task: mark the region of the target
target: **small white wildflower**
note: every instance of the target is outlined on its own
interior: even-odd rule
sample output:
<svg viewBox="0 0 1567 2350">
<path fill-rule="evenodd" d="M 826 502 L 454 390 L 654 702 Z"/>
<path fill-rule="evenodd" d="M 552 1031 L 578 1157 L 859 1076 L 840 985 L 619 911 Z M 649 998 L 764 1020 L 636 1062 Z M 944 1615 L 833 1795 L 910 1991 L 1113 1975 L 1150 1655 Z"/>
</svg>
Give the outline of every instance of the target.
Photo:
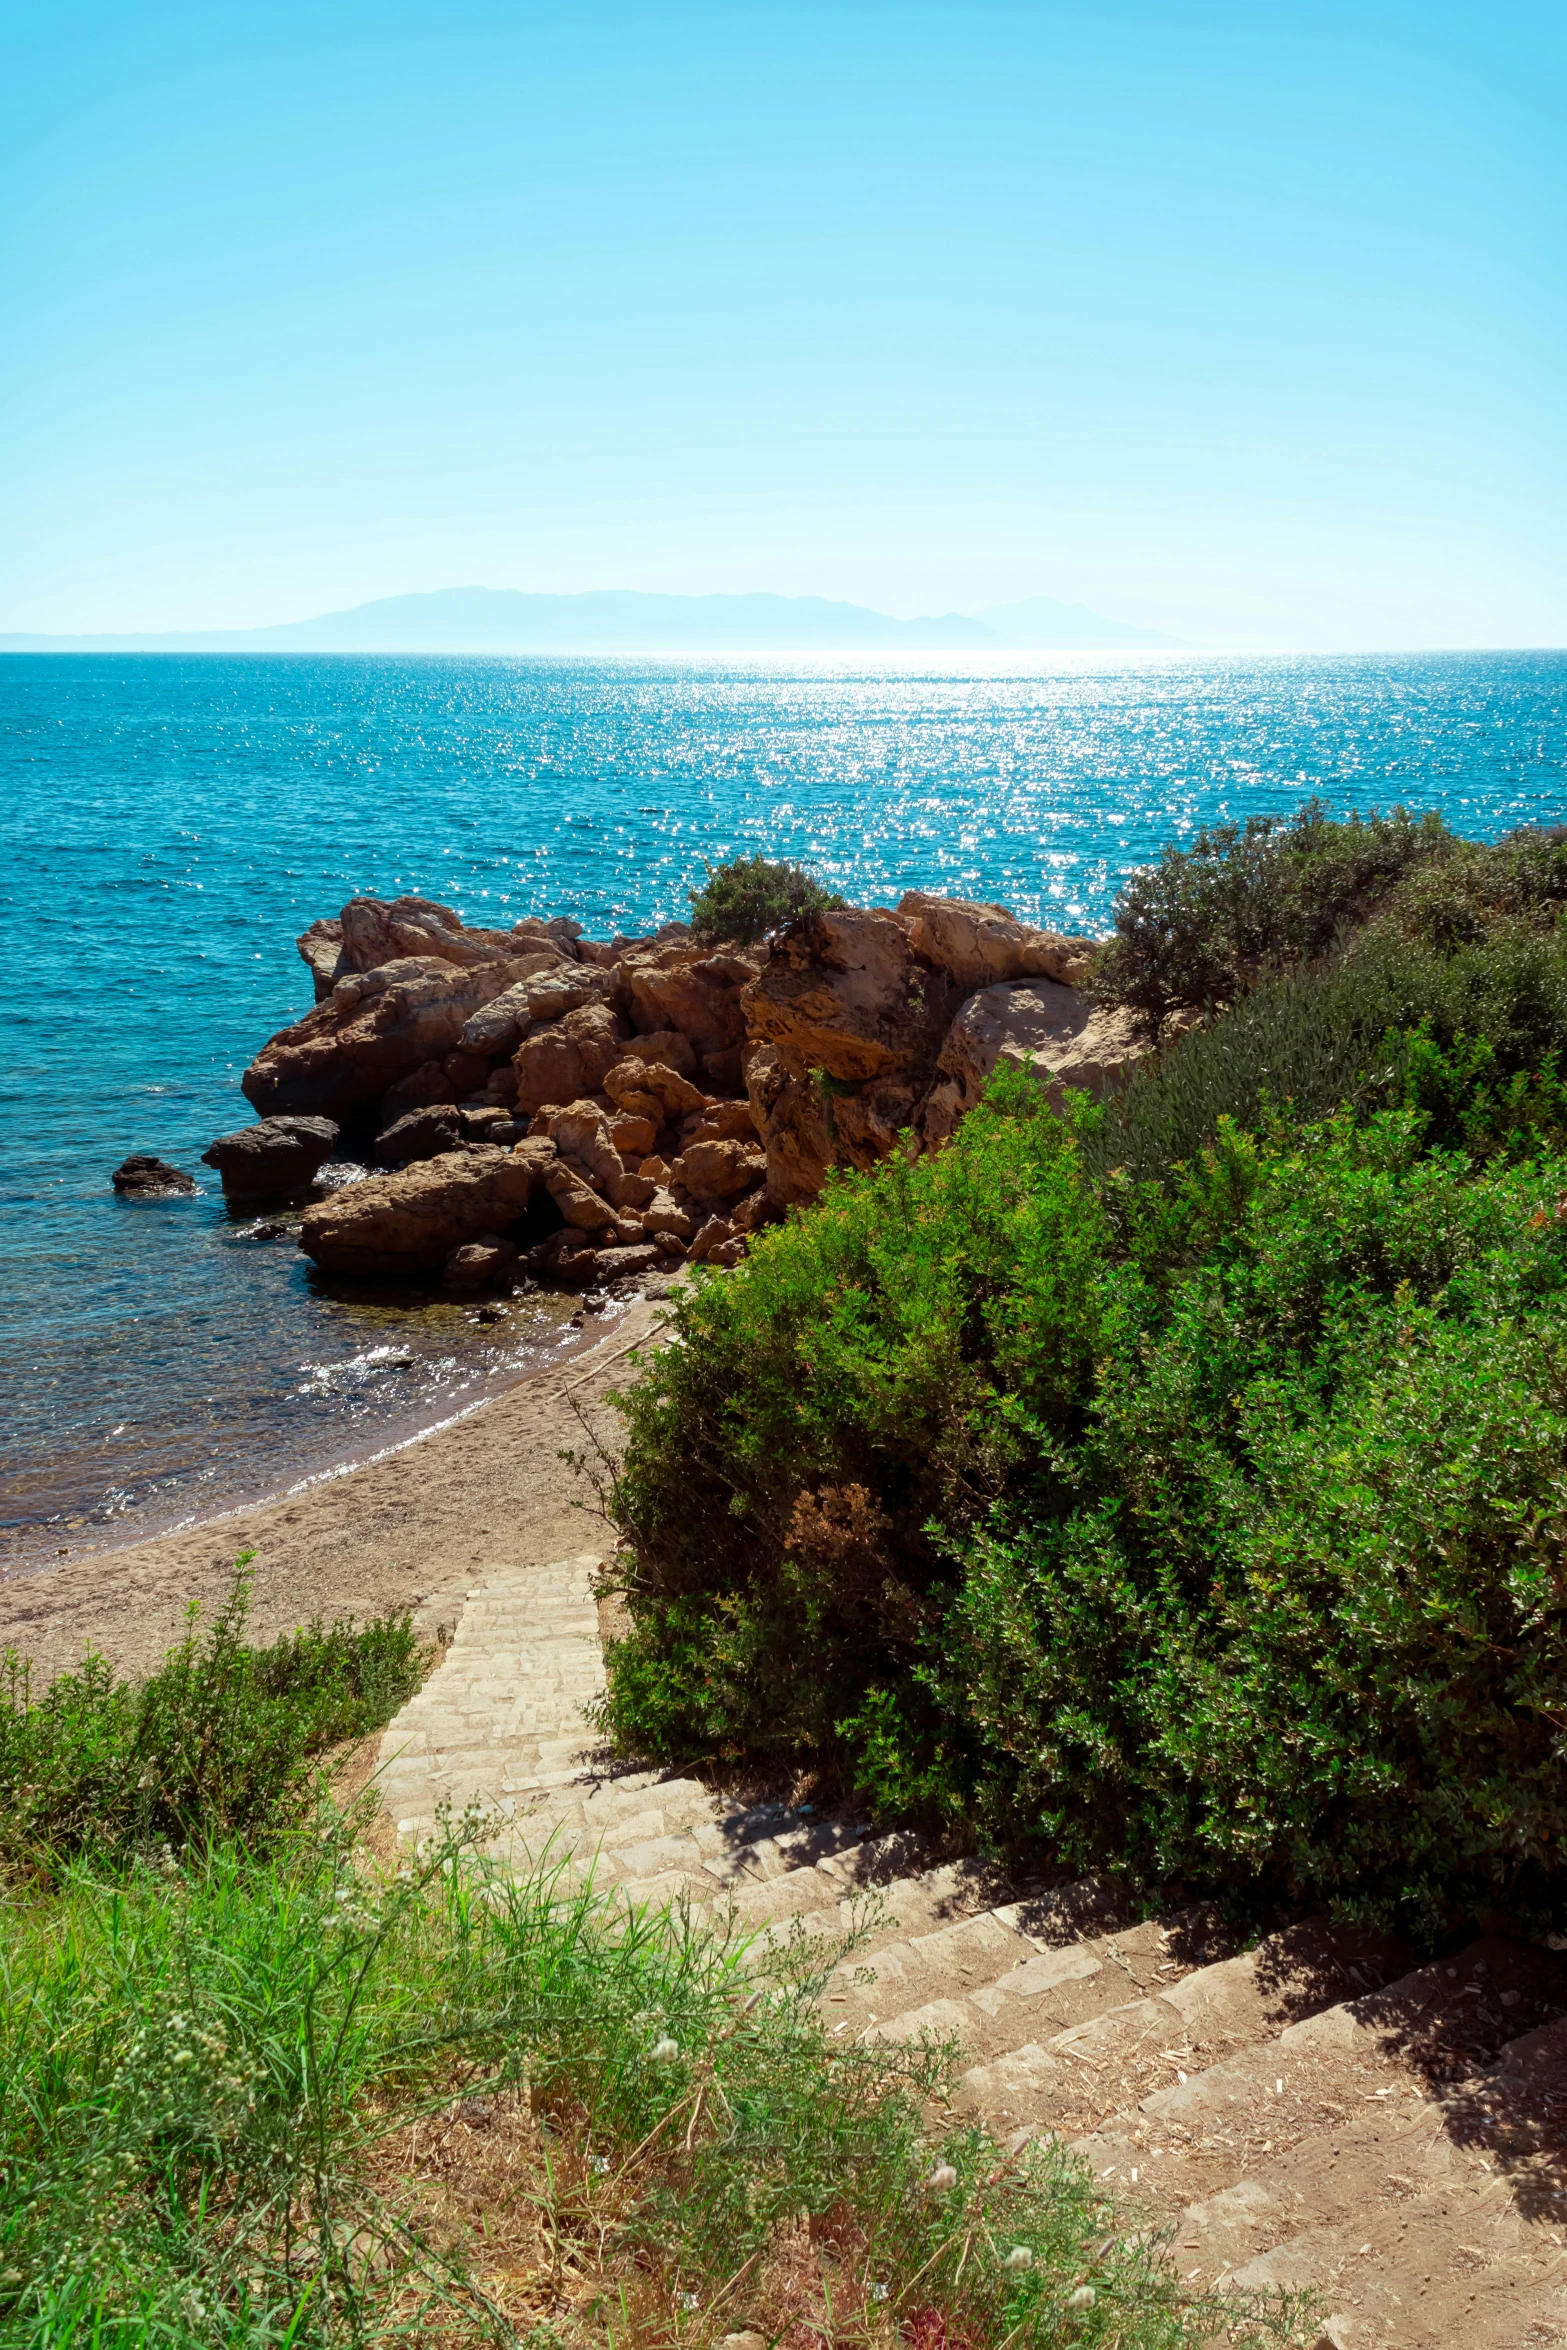
<svg viewBox="0 0 1567 2350">
<path fill-rule="evenodd" d="M 681 2309 L 688 2311 L 695 2311 L 699 2305 L 699 2298 L 697 2294 L 692 2292 L 682 2292 L 679 2297 Z"/>
<path fill-rule="evenodd" d="M 1096 2298 L 1094 2286 L 1085 2284 L 1078 2287 L 1068 2296 L 1067 2307 L 1074 2310 L 1085 2310 L 1093 2306 Z"/>
<path fill-rule="evenodd" d="M 955 2167 L 948 2163 L 937 2164 L 926 2183 L 930 2189 L 944 2192 L 957 2184 L 957 2173 Z"/>
<path fill-rule="evenodd" d="M 1003 2265 L 1008 2271 L 1021 2272 L 1031 2268 L 1033 2261 L 1033 2252 L 1027 2245 L 1015 2245 L 1005 2257 Z"/>
<path fill-rule="evenodd" d="M 678 2059 L 680 2052 L 679 2044 L 674 2038 L 665 2035 L 655 2042 L 650 2052 L 651 2056 L 655 2061 L 666 2062 Z"/>
<path fill-rule="evenodd" d="M 591 2170 L 597 2175 L 604 2175 L 608 2173 L 610 2166 L 609 2159 L 606 2155 L 599 2154 L 591 2157 Z"/>
<path fill-rule="evenodd" d="M 874 2302 L 882 2302 L 888 2298 L 889 2288 L 888 2283 L 872 2281 L 869 2285 L 869 2297 Z"/>
</svg>

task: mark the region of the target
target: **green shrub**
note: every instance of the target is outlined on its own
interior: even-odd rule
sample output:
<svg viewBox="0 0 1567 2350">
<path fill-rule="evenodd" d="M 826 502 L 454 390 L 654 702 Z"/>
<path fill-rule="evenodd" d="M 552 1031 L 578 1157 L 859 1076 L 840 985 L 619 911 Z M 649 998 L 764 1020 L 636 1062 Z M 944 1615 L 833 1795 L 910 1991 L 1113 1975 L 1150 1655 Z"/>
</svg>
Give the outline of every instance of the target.
<svg viewBox="0 0 1567 2350">
<path fill-rule="evenodd" d="M 1159 863 L 1134 875 L 1120 892 L 1112 937 L 1101 951 L 1094 978 L 1103 996 L 1136 1012 L 1156 1039 L 1174 1012 L 1208 1014 L 1231 1003 L 1260 975 L 1316 960 L 1358 928 L 1414 866 L 1443 863 L 1458 845 L 1437 816 L 1413 818 L 1402 809 L 1335 822 L 1314 798 L 1287 820 L 1265 817 L 1201 829 L 1188 849 L 1166 848 Z"/>
<path fill-rule="evenodd" d="M 1433 813 L 1416 819 L 1403 810 L 1334 821 L 1318 800 L 1309 800 L 1288 821 L 1269 817 L 1203 829 L 1188 849 L 1166 848 L 1159 863 L 1131 877 L 1118 900 L 1113 936 L 1102 949 L 1094 975 L 1098 994 L 1135 1012 L 1156 1040 L 1178 1012 L 1206 1016 L 1237 1002 L 1260 978 L 1314 964 L 1376 921 L 1398 939 L 1442 953 L 1483 944 L 1501 932 L 1552 930 L 1567 906 L 1567 830 L 1529 827 L 1489 845 L 1457 838 Z"/>
<path fill-rule="evenodd" d="M 1072 2340 L 1130 2350 L 1179 2350 L 1258 2334 L 1242 2301 L 1187 2300 L 1157 2246 L 1126 2234 L 1081 2161 L 1056 2145 L 1007 2163 L 977 2129 L 933 2133 L 923 2117 L 947 2078 L 943 2054 L 831 2041 L 810 1997 L 837 1951 L 796 1947 L 763 1970 L 728 1933 L 480 1863 L 453 1831 L 414 1869 L 377 1881 L 355 1865 L 351 1823 L 324 1816 L 262 1856 L 228 1847 L 107 1880 L 78 1862 L 49 1901 L 7 1919 L 0 1965 L 0 2350 L 239 2350 L 424 2341 L 585 2349 L 606 2340 L 704 2340 L 778 2316 L 780 2284 L 767 2265 L 806 2216 L 836 2256 L 828 2280 L 796 2258 L 783 2274 L 809 2334 L 907 2321 L 982 2350 L 1060 2343 L 1063 2298 L 1089 2278 L 1098 2298 Z M 467 2225 L 452 2222 L 448 2183 L 463 2189 L 464 2148 L 474 2177 Z M 1023 2242 L 1034 2256 L 1025 2274 L 1007 2270 L 999 2248 Z M 943 2194 L 926 2184 L 937 2160 L 958 2174 Z"/>
<path fill-rule="evenodd" d="M 50 1866 L 81 1850 L 105 1856 L 234 1836 L 257 1839 L 294 1820 L 308 1799 L 313 1757 L 384 1724 L 419 1683 L 423 1660 L 408 1617 L 309 1626 L 257 1651 L 243 1644 L 250 1590 L 241 1560 L 229 1599 L 202 1640 L 193 1613 L 187 1636 L 145 1684 L 120 1680 L 102 1657 L 91 1657 L 35 1697 L 27 1667 L 10 1651 L 0 1670 L 0 1869 Z"/>
<path fill-rule="evenodd" d="M 786 862 L 769 862 L 758 854 L 717 867 L 707 865 L 705 884 L 690 893 L 693 932 L 698 941 L 752 944 L 804 915 L 842 907 L 846 900 L 820 885 L 803 867 Z"/>
<path fill-rule="evenodd" d="M 1501 1098 L 1519 1087 L 1540 1107 L 1540 1085 L 1567 1046 L 1567 942 L 1557 930 L 1511 929 L 1488 941 L 1446 953 L 1379 924 L 1345 950 L 1313 966 L 1258 981 L 1229 1012 L 1182 1037 L 1108 1102 L 1104 1121 L 1085 1141 L 1090 1168 L 1101 1176 L 1114 1167 L 1135 1181 L 1162 1179 L 1212 1141 L 1225 1115 L 1249 1129 L 1285 1106 L 1300 1120 L 1320 1119 L 1344 1104 L 1365 1112 L 1403 1101 L 1428 1111 L 1431 1141 L 1478 1145 L 1483 1129 L 1510 1125 Z"/>
<path fill-rule="evenodd" d="M 630 1637 L 612 1650 L 605 1723 L 627 1748 L 670 1758 L 741 1752 L 794 1761 L 835 1758 L 838 1723 L 879 1679 L 905 1687 L 949 1571 L 929 1530 L 975 1519 L 1002 1490 L 1008 1466 L 1074 1434 L 1091 1384 L 1108 1229 L 1104 1210 L 1084 1178 L 1071 1127 L 1047 1112 L 1031 1083 L 1017 1076 L 963 1123 L 960 1145 L 924 1161 L 890 1160 L 865 1176 L 834 1176 L 812 1212 L 767 1235 L 735 1279 L 704 1281 L 670 1301 L 679 1344 L 660 1351 L 622 1403 L 630 1438 L 610 1502 L 631 1554 Z"/>
<path fill-rule="evenodd" d="M 1318 1900 L 1424 1931 L 1498 1903 L 1545 1915 L 1560 1898 L 1557 1855 L 1567 1831 L 1562 1460 L 1567 1449 L 1567 1171 L 1553 1085 L 1535 1089 L 1542 1119 L 1492 1122 L 1483 1154 L 1430 1150 L 1431 1113 L 1415 1106 L 1249 1136 L 1232 1124 L 1167 1183 L 1091 1182 L 1083 1161 L 1096 1118 L 1055 1119 L 1016 1078 L 1003 1082 L 936 1160 L 838 1180 L 818 1210 L 762 1241 L 748 1266 L 678 1306 L 678 1336 L 625 1401 L 629 1441 L 613 1503 L 629 1549 L 630 1636 L 611 1652 L 605 1722 L 627 1750 L 825 1761 L 890 1813 L 924 1809 L 1055 1867 L 1121 1866 L 1149 1885 L 1175 1878 L 1261 1900 Z M 1453 1068 L 1436 1050 L 1404 1058 L 1404 1085 L 1438 1087 Z"/>
<path fill-rule="evenodd" d="M 1269 1901 L 1330 1901 L 1340 1914 L 1400 1922 L 1427 1937 L 1496 1905 L 1544 1922 L 1560 1916 L 1567 1787 L 1560 1723 L 1567 1694 L 1567 1581 L 1562 1564 L 1567 1436 L 1567 1156 L 1488 1166 L 1421 1151 L 1423 1120 L 1407 1111 L 1254 1141 L 1231 1129 L 1143 1237 L 1099 1375 L 1091 1430 L 1064 1477 L 1000 1507 L 986 1535 L 961 1549 L 962 1589 L 922 1670 L 937 1701 L 961 1706 L 978 1740 L 967 1786 L 992 1835 L 1077 1868 L 1116 1862 L 1151 1884 L 1173 1875 Z"/>
</svg>

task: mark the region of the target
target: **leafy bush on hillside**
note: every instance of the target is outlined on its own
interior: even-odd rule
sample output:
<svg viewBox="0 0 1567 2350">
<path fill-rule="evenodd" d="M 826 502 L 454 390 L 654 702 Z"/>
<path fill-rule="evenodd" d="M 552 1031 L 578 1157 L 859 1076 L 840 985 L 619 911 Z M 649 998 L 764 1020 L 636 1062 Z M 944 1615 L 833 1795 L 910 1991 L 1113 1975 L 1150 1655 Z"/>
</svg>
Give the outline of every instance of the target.
<svg viewBox="0 0 1567 2350">
<path fill-rule="evenodd" d="M 229 1600 L 200 1640 L 193 1612 L 187 1636 L 145 1684 L 120 1680 L 102 1657 L 91 1657 L 35 1697 L 27 1668 L 12 1651 L 0 1663 L 0 1868 L 50 1867 L 87 1850 L 101 1858 L 228 1837 L 259 1839 L 296 1819 L 308 1795 L 313 1757 L 384 1724 L 419 1683 L 423 1659 L 408 1616 L 303 1628 L 258 1651 L 243 1644 L 250 1591 L 241 1559 Z"/>
<path fill-rule="evenodd" d="M 1114 931 L 1096 967 L 1096 988 L 1106 999 L 1134 1011 L 1156 1040 L 1175 1013 L 1209 1015 L 1238 1001 L 1257 979 L 1317 963 L 1375 919 L 1395 936 L 1442 952 L 1480 944 L 1507 926 L 1554 927 L 1567 900 L 1567 834 L 1557 828 L 1525 829 L 1491 845 L 1459 839 L 1432 813 L 1416 818 L 1402 810 L 1333 820 L 1320 800 L 1309 800 L 1287 820 L 1268 817 L 1203 829 L 1186 850 L 1168 846 L 1158 864 L 1131 877 L 1118 900 Z"/>
<path fill-rule="evenodd" d="M 761 1241 L 749 1266 L 676 1305 L 678 1335 L 624 1402 L 630 1442 L 612 1501 L 628 1547 L 629 1638 L 611 1653 L 605 1721 L 625 1748 L 672 1760 L 724 1754 L 827 1763 L 894 1814 L 919 1810 L 979 1824 L 996 1846 L 1076 1869 L 1105 1864 L 1261 1897 L 1321 1900 L 1426 1930 L 1481 1904 L 1549 1905 L 1567 1824 L 1562 1461 L 1567 1443 L 1567 1142 L 1554 1078 L 1493 1087 L 1481 1148 L 1433 1151 L 1433 1130 L 1477 1102 L 1474 1041 L 1447 1055 L 1427 1036 L 1399 1043 L 1401 1106 L 1247 1133 L 1233 1123 L 1161 1184 L 1089 1172 L 1103 1113 L 1051 1114 L 1025 1080 L 1004 1077 L 937 1158 L 836 1180 L 816 1210 Z"/>
<path fill-rule="evenodd" d="M 845 899 L 820 885 L 803 867 L 787 862 L 770 862 L 759 855 L 715 867 L 708 864 L 705 884 L 690 893 L 693 932 L 698 941 L 752 944 L 803 915 L 843 907 Z"/>
<path fill-rule="evenodd" d="M 1108 1103 L 1104 1120 L 1084 1139 L 1088 1164 L 1097 1175 L 1115 1168 L 1136 1181 L 1161 1179 L 1210 1144 L 1224 1115 L 1249 1128 L 1285 1107 L 1298 1119 L 1319 1119 L 1342 1105 L 1364 1112 L 1408 1101 L 1430 1114 L 1430 1141 L 1481 1148 L 1487 1135 L 1517 1134 L 1524 1098 L 1535 1126 L 1546 1109 L 1556 1058 L 1567 1044 L 1567 938 L 1521 926 L 1447 954 L 1381 924 L 1321 964 L 1258 981 L 1227 1014 L 1191 1032 Z"/>
</svg>

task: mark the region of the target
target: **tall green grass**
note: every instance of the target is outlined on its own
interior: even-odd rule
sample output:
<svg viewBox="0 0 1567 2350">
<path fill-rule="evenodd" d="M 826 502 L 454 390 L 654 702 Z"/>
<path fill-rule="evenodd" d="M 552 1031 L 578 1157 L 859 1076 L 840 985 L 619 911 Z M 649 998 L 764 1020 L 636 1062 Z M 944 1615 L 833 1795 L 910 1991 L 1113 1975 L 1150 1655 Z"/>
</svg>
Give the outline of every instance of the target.
<svg viewBox="0 0 1567 2350">
<path fill-rule="evenodd" d="M 1158 2250 L 1118 2221 L 1077 2159 L 1054 2147 L 1007 2160 L 976 2131 L 932 2129 L 945 2071 L 940 2051 L 863 2048 L 830 2039 L 811 2004 L 826 1956 L 800 1945 L 764 1975 L 734 1935 L 680 1914 L 631 1913 L 541 1872 L 516 1878 L 473 1857 L 459 1828 L 413 1868 L 377 1879 L 355 1848 L 352 1823 L 326 1815 L 261 1856 L 232 1847 L 109 1876 L 78 1860 L 47 1899 L 8 1907 L 0 1953 L 0 2337 L 5 2350 L 184 2350 L 362 2343 L 703 2344 L 752 2323 L 772 2340 L 800 2315 L 842 2342 L 895 2343 L 905 2322 L 975 2345 L 1105 2344 L 1147 2350 L 1289 2332 L 1288 2312 L 1187 2304 Z M 464 2225 L 451 2219 L 465 2159 L 483 2188 Z"/>
</svg>

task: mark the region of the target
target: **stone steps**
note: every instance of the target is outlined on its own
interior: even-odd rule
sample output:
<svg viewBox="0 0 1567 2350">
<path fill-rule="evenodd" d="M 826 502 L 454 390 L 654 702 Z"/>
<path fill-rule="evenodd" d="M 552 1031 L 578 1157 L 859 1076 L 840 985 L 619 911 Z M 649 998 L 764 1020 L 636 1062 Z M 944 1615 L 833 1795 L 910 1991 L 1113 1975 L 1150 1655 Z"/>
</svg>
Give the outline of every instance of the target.
<svg viewBox="0 0 1567 2350">
<path fill-rule="evenodd" d="M 496 1568 L 474 1587 L 447 1657 L 382 1737 L 382 1796 L 406 1838 L 430 1835 L 441 1803 L 489 1809 L 495 1850 L 520 1867 L 547 1854 L 570 1884 L 592 1880 L 633 1905 L 687 1904 L 749 1936 L 756 1964 L 792 1941 L 825 1946 L 828 2029 L 898 2043 L 929 2036 L 963 2047 L 953 2106 L 1014 2146 L 1045 2132 L 1072 2141 L 1135 2224 L 1171 2232 L 1172 2257 L 1193 2285 L 1312 2287 L 1328 2311 L 1322 2350 L 1526 2350 L 1567 2341 L 1567 1959 L 1496 1935 L 1428 1967 L 1396 1941 L 1304 1920 L 1242 1950 L 1203 1907 L 1138 1921 L 1102 1883 L 1028 1888 L 975 1861 L 929 1866 L 909 1835 L 868 1835 L 856 1820 L 727 1803 L 695 1779 L 613 1767 L 582 1719 L 604 1684 L 589 1556 L 534 1568 Z"/>
</svg>

